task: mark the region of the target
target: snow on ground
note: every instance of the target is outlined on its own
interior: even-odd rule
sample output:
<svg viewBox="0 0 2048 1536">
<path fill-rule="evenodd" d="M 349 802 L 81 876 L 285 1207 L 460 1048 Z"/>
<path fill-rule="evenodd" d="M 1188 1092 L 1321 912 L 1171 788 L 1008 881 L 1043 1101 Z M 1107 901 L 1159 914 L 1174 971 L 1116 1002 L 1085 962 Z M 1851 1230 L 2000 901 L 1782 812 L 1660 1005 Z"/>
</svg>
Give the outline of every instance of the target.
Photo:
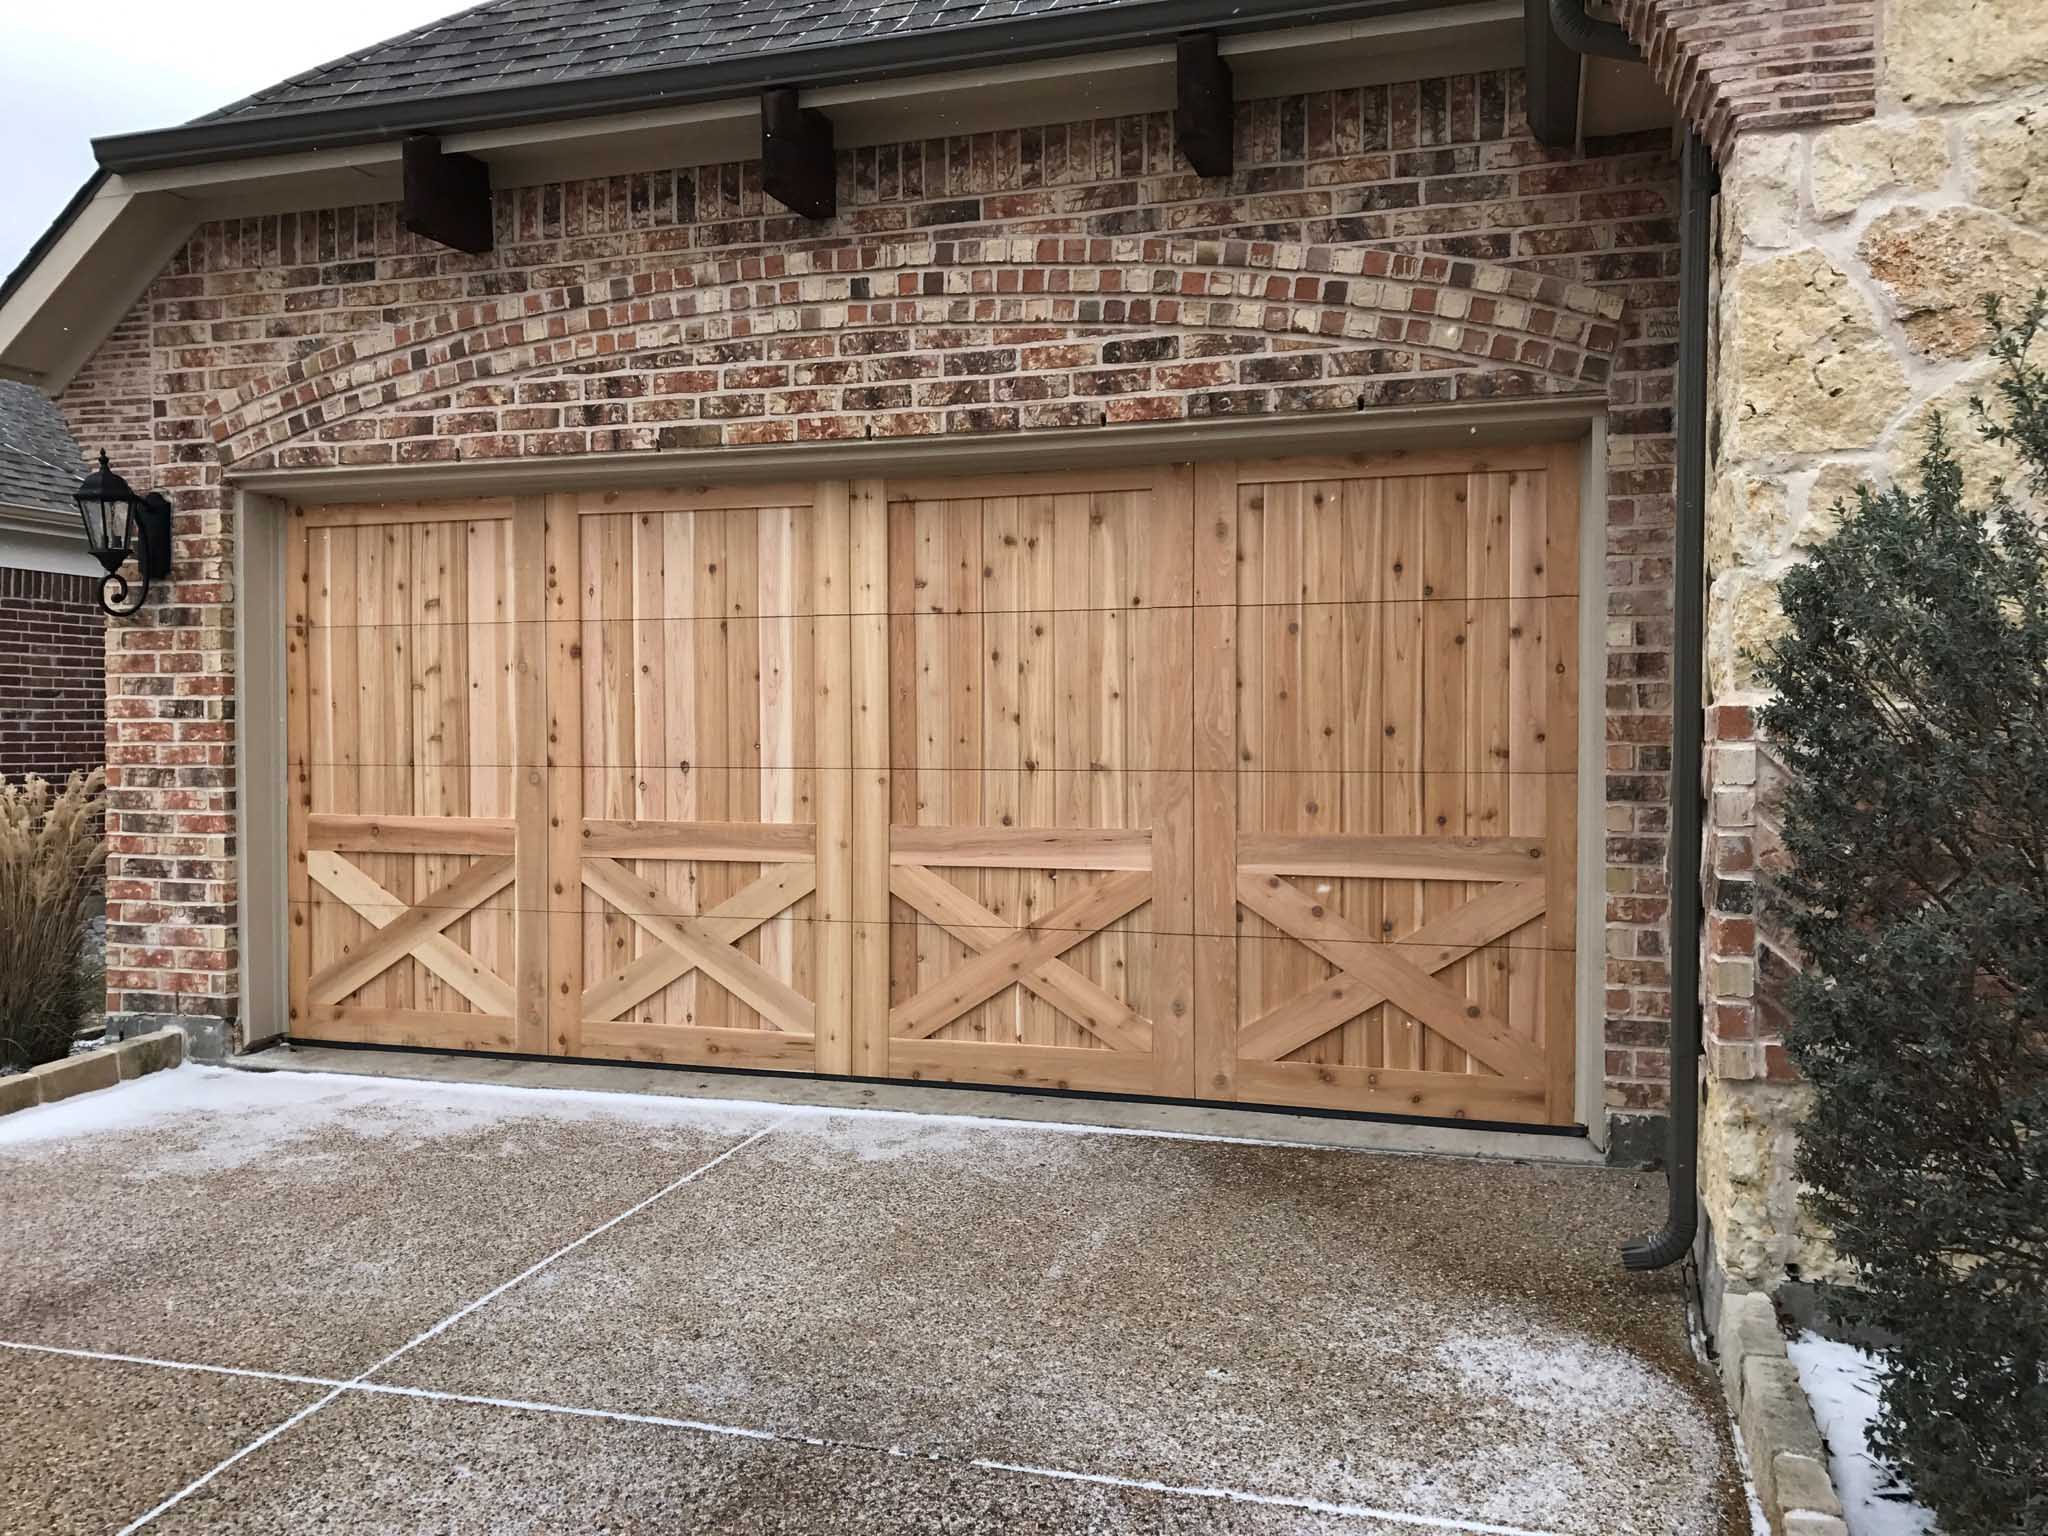
<svg viewBox="0 0 2048 1536">
<path fill-rule="evenodd" d="M 255 1073 L 187 1062 L 183 1067 L 0 1118 L 0 1150 L 177 1123 L 193 1132 L 193 1157 L 221 1166 L 256 1162 L 333 1125 L 362 1136 L 430 1137 L 475 1132 L 507 1121 L 605 1119 L 654 1126 L 683 1122 L 742 1134 L 766 1123 L 839 1118 L 904 1124 L 900 1141 L 861 1142 L 863 1161 L 932 1153 L 936 1140 L 994 1129 L 1022 1136 L 1119 1137 L 1264 1146 L 1298 1145 L 1270 1138 L 957 1115 L 936 1116 L 910 1111 L 558 1088 L 546 1088 L 273 1070 Z"/>
<path fill-rule="evenodd" d="M 1830 1467 L 1851 1536 L 1938 1536 L 1931 1514 L 1910 1498 L 1889 1467 L 1877 1461 L 1868 1450 L 1866 1431 L 1879 1409 L 1880 1363 L 1865 1351 L 1806 1332 L 1787 1348 L 1829 1448 Z"/>
</svg>

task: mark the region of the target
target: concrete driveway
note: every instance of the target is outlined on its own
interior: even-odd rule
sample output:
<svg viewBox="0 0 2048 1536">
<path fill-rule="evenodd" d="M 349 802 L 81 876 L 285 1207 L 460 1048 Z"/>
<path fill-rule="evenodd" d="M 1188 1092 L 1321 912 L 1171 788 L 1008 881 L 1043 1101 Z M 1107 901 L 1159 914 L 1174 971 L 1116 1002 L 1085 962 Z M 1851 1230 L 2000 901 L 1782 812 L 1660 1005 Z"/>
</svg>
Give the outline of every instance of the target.
<svg viewBox="0 0 2048 1536">
<path fill-rule="evenodd" d="M 0 1529 L 11 1531 L 888 1532 L 1533 1532 L 1617 1536 L 1749 1530 L 1715 1387 L 1689 1353 L 1676 1279 L 1620 1274 L 1614 1245 L 1658 1215 L 1657 1180 L 1596 1170 L 1352 1152 L 932 1117 L 189 1067 L 0 1122 Z"/>
</svg>

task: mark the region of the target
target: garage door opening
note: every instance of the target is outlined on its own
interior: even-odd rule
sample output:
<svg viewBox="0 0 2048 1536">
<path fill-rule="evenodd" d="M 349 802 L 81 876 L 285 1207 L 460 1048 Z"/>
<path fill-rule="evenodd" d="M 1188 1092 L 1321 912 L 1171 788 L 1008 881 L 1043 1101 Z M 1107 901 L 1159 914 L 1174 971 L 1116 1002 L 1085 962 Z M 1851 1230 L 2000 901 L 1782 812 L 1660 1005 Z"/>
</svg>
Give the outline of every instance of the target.
<svg viewBox="0 0 2048 1536">
<path fill-rule="evenodd" d="M 291 1034 L 298 1039 L 1013 1086 L 1543 1125 L 1573 1123 L 1577 948 L 1580 448 L 1560 443 L 1473 454 L 1364 455 L 969 477 L 911 477 L 294 509 L 286 535 Z"/>
</svg>

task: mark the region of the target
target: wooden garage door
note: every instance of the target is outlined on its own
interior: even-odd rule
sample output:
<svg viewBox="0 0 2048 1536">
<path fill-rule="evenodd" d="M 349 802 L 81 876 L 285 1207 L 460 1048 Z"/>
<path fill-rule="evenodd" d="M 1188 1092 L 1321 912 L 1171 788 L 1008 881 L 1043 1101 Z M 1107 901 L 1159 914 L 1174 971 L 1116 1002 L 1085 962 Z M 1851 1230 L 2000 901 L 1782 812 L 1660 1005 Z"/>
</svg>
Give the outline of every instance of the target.
<svg viewBox="0 0 2048 1536">
<path fill-rule="evenodd" d="M 1576 781 L 1576 474 L 1563 450 L 1529 449 L 1489 461 L 1354 458 L 938 480 L 845 481 L 299 510 L 291 546 L 292 1030 L 302 1037 L 1190 1097 L 1533 1122 L 1571 1119 L 1573 813 Z"/>
<path fill-rule="evenodd" d="M 1191 868 L 1192 602 L 1190 473 L 1184 469 L 891 485 L 887 492 L 890 754 L 888 1075 L 1180 1096 L 1193 1093 Z"/>
<path fill-rule="evenodd" d="M 1251 1101 L 1527 1122 L 1571 1120 L 1573 1076 L 1577 761 L 1577 477 L 1571 455 L 1551 450 L 1513 465 L 1404 462 L 1395 474 L 1333 460 L 1201 467 L 1197 655 L 1219 660 L 1198 670 L 1197 908 L 1203 980 L 1202 1094 Z"/>
</svg>

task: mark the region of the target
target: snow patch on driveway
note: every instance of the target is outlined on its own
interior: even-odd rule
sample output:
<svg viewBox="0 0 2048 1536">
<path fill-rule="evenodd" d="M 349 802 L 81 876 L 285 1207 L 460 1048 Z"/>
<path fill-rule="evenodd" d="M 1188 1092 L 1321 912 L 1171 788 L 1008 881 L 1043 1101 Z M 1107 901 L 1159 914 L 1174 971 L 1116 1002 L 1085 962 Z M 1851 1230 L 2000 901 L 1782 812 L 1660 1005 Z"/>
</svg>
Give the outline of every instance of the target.
<svg viewBox="0 0 2048 1536">
<path fill-rule="evenodd" d="M 1581 1529 L 1611 1495 L 1616 1466 L 1642 1460 L 1645 1446 L 1634 1437 L 1653 1424 L 1663 1440 L 1653 1459 L 1685 1468 L 1683 1481 L 1701 1491 L 1696 1508 L 1671 1510 L 1673 1529 L 1706 1530 L 1713 1524 L 1715 1504 L 1709 1492 L 1723 1456 L 1718 1428 L 1693 1395 L 1664 1372 L 1627 1350 L 1561 1330 L 1518 1313 L 1484 1317 L 1479 1326 L 1450 1331 L 1436 1346 L 1435 1357 L 1456 1383 L 1460 1413 L 1498 1426 L 1498 1446 L 1473 1482 L 1490 1490 L 1477 1515 L 1568 1530 Z M 1571 1456 L 1544 1463 L 1528 1455 L 1530 1445 L 1544 1442 L 1571 1447 Z M 1615 1431 L 1628 1428 L 1631 1443 L 1617 1441 Z"/>
<path fill-rule="evenodd" d="M 605 1121 L 622 1125 L 654 1127 L 684 1123 L 706 1130 L 744 1135 L 783 1112 L 749 1105 L 647 1096 L 371 1079 L 278 1072 L 259 1074 L 190 1064 L 110 1089 L 17 1113 L 0 1121 L 0 1155 L 22 1148 L 143 1131 L 155 1132 L 149 1172 L 179 1176 L 230 1171 L 291 1155 L 295 1176 L 317 1180 L 330 1165 L 336 1177 L 355 1176 L 354 1166 L 314 1145 L 338 1130 L 361 1139 L 418 1142 L 512 1128 L 523 1122 Z M 498 1155 L 516 1155 L 514 1138 L 498 1144 Z"/>
</svg>

